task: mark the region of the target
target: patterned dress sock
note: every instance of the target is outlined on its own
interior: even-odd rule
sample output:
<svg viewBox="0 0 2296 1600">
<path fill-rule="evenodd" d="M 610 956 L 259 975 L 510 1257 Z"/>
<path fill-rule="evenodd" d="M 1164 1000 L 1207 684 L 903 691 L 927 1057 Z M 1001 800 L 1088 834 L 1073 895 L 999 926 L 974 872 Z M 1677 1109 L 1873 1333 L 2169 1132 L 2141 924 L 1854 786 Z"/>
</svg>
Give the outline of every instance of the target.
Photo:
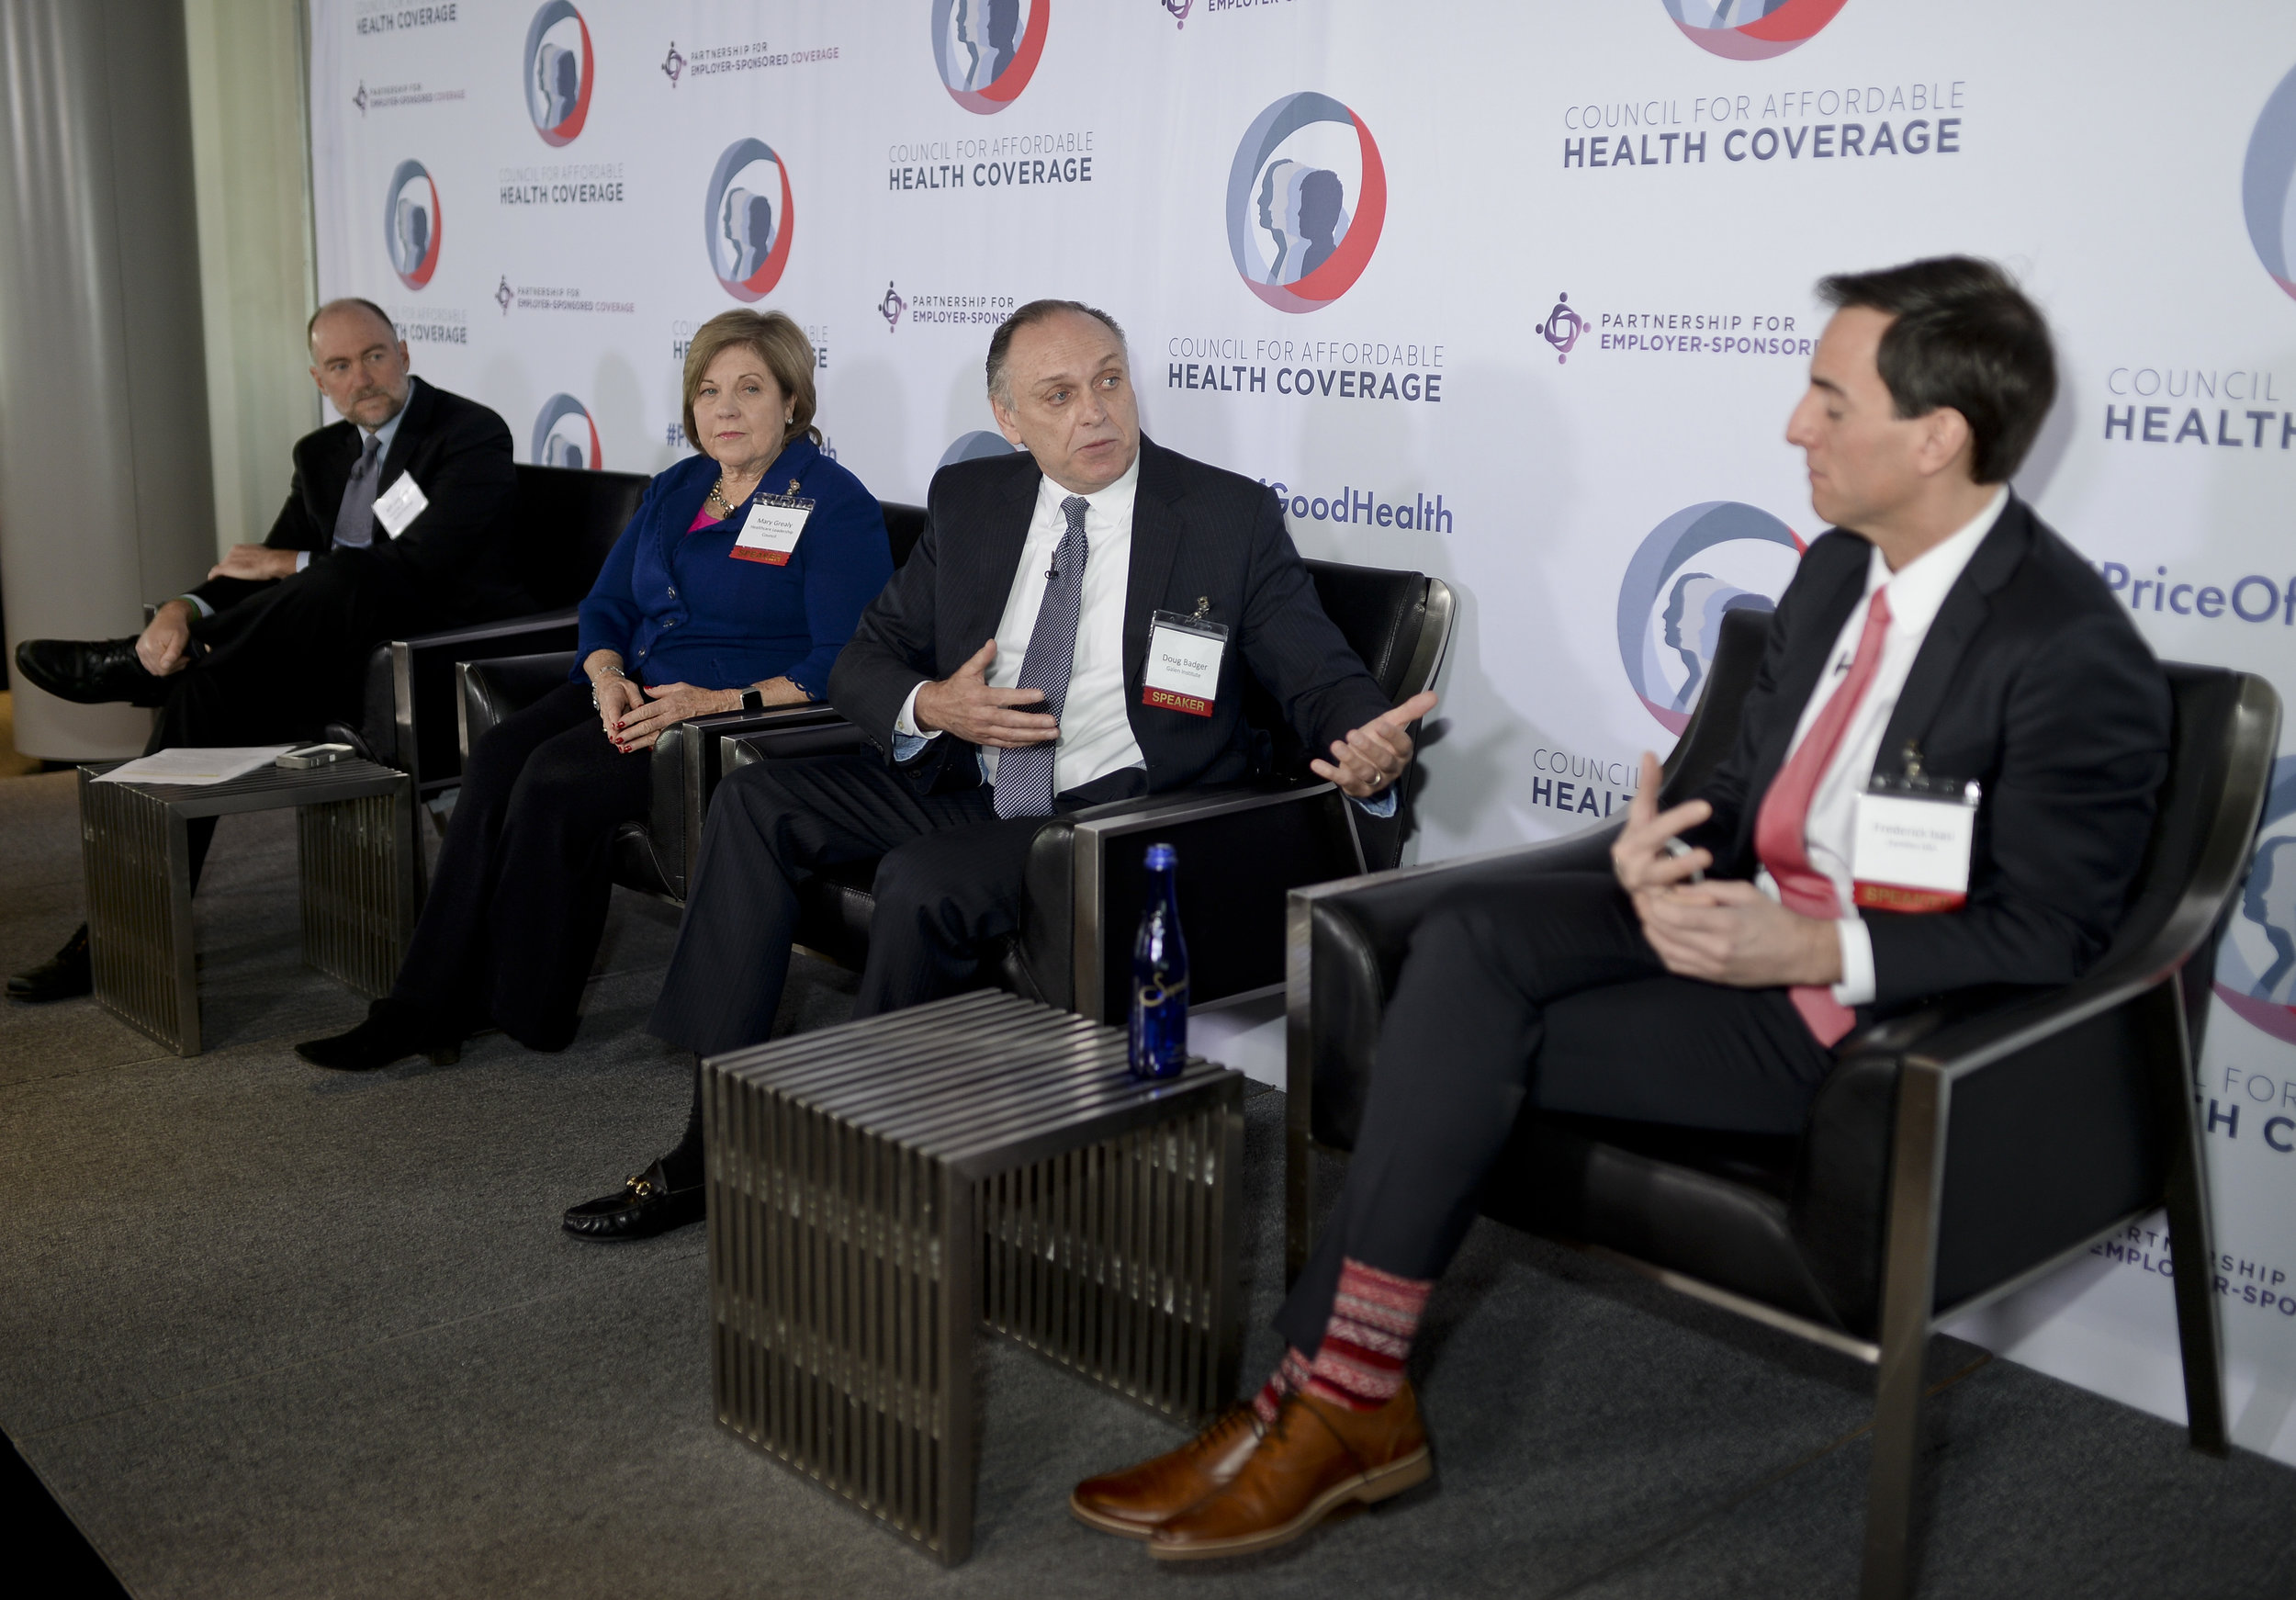
<svg viewBox="0 0 2296 1600">
<path fill-rule="evenodd" d="M 1311 1364 L 1306 1357 L 1295 1347 L 1288 1347 L 1282 1360 L 1251 1403 L 1262 1425 L 1272 1425 L 1284 1398 L 1305 1388 L 1310 1375 Z"/>
<path fill-rule="evenodd" d="M 1434 1281 L 1398 1277 L 1349 1258 L 1345 1260 L 1327 1330 L 1303 1388 L 1306 1392 L 1361 1412 L 1379 1410 L 1393 1398 L 1402 1384 L 1405 1361 Z"/>
</svg>

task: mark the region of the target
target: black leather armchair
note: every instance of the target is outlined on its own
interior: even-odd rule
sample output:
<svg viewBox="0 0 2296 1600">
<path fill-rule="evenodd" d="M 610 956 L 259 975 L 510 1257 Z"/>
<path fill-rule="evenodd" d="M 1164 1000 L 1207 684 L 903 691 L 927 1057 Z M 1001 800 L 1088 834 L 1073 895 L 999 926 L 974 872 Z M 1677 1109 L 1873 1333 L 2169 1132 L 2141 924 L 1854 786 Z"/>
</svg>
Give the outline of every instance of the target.
<svg viewBox="0 0 2296 1600">
<path fill-rule="evenodd" d="M 397 639 L 377 646 L 367 663 L 362 718 L 356 726 L 331 725 L 329 736 L 364 748 L 375 760 L 409 772 L 419 798 L 429 798 L 460 781 L 462 749 L 457 739 L 457 667 L 464 662 L 572 648 L 577 636 L 575 607 L 591 588 L 609 552 L 636 510 L 649 479 L 644 475 L 520 465 L 514 527 L 517 570 L 541 609 L 527 615 Z"/>
<path fill-rule="evenodd" d="M 2065 990 L 1963 994 L 1884 1020 L 1846 1041 L 1799 1139 L 1727 1136 L 1526 1111 L 1481 1200 L 1485 1215 L 1619 1258 L 1679 1290 L 1876 1365 L 1878 1401 L 1863 1593 L 1895 1597 L 1910 1589 L 1909 1537 L 1928 1336 L 1943 1321 L 2020 1288 L 2164 1203 L 2179 1261 L 2212 1260 L 2193 1109 L 2194 1076 L 2215 944 L 2245 872 L 2277 744 L 2279 697 L 2255 675 L 2169 663 L 2176 723 L 2171 771 L 2126 918 L 2112 947 L 2088 975 Z M 1311 1250 L 1313 1153 L 1353 1148 L 1377 1048 L 1381 1014 L 1419 917 L 1455 884 L 1504 882 L 1558 870 L 1606 870 L 1615 822 L 1559 841 L 1294 891 L 1289 909 L 1287 1261 L 1295 1276 Z M 1713 677 L 1667 768 L 1664 805 L 1689 792 L 1724 757 L 1761 649 L 1765 614 L 1728 617 Z M 2178 1275 L 2176 1290 L 2193 1447 L 2221 1454 L 2226 1447 L 2214 1298 L 2206 1268 Z"/>
<path fill-rule="evenodd" d="M 1119 802 L 1047 819 L 1034 836 L 1026 870 L 1022 927 L 985 957 L 991 981 L 1016 993 L 1097 1020 L 1126 1016 L 1131 940 L 1141 910 L 1141 857 L 1151 839 L 1174 843 L 1179 857 L 1179 891 L 1189 944 L 1192 1004 L 1274 992 L 1283 982 L 1285 894 L 1295 887 L 1393 863 L 1410 826 L 1411 783 L 1390 822 L 1366 817 L 1334 786 L 1313 777 L 1270 698 L 1254 683 L 1247 688 L 1246 716 L 1276 741 L 1275 772 L 1256 783 Z M 1419 573 L 1308 561 L 1320 601 L 1390 700 L 1401 701 L 1434 682 L 1447 644 L 1454 609 L 1447 585 Z M 799 942 L 842 964 L 859 968 L 866 959 L 876 862 L 865 861 L 818 872 L 800 885 Z M 726 737 L 726 771 L 760 760 L 869 749 L 861 729 L 839 724 Z"/>
<path fill-rule="evenodd" d="M 664 732 L 649 753 L 653 768 L 651 813 L 646 821 L 624 824 L 613 842 L 613 879 L 619 885 L 676 903 L 682 903 L 694 868 L 709 799 L 721 775 L 724 742 L 728 736 L 848 726 L 828 706 L 816 704 L 775 708 L 759 713 L 734 712 L 691 719 Z M 491 727 L 568 681 L 575 652 L 563 648 L 549 652 L 456 661 L 457 765 Z M 924 508 L 888 502 L 883 508 L 895 568 L 906 559 L 925 528 Z M 567 623 L 567 643 L 572 643 L 573 624 Z"/>
</svg>

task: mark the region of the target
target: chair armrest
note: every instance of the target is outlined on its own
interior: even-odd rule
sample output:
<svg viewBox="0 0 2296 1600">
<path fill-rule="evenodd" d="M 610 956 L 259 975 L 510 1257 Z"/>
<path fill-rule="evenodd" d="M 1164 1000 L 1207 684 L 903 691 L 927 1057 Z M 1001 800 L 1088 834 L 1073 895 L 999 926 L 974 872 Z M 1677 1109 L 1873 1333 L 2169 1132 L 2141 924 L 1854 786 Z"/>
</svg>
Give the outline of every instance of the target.
<svg viewBox="0 0 2296 1600">
<path fill-rule="evenodd" d="M 564 609 L 419 635 L 389 641 L 397 762 L 413 777 L 418 796 L 434 793 L 455 784 L 461 773 L 461 694 L 456 669 L 464 662 L 573 649 L 580 635 L 575 609 Z"/>
<path fill-rule="evenodd" d="M 1142 855 L 1148 842 L 1169 842 L 1178 854 L 1178 892 L 1189 953 L 1191 1002 L 1199 1004 L 1272 988 L 1282 981 L 1285 896 L 1297 886 L 1359 873 L 1363 858 L 1350 804 L 1330 783 L 1274 782 L 1215 787 L 1118 801 L 1045 819 L 1034 837 L 1025 872 L 1019 954 L 1041 997 L 1096 1020 L 1117 1020 L 1127 1015 L 1132 940 L 1142 907 Z"/>
<path fill-rule="evenodd" d="M 507 717 L 531 706 L 568 680 L 575 658 L 570 650 L 457 662 L 456 666 L 458 751 L 465 765 L 480 738 Z"/>
<path fill-rule="evenodd" d="M 843 721 L 832 708 L 816 703 L 769 708 L 760 712 L 736 711 L 692 717 L 664 731 L 652 748 L 651 793 L 648 831 L 658 868 L 670 892 L 682 901 L 693 880 L 709 803 L 724 772 L 724 750 L 728 740 L 784 728 L 818 727 Z"/>
<path fill-rule="evenodd" d="M 796 720 L 751 732 L 726 734 L 719 736 L 721 779 L 745 766 L 768 758 L 792 759 L 800 757 L 873 751 L 874 747 L 860 728 L 832 712 L 827 717 L 812 721 Z"/>
</svg>

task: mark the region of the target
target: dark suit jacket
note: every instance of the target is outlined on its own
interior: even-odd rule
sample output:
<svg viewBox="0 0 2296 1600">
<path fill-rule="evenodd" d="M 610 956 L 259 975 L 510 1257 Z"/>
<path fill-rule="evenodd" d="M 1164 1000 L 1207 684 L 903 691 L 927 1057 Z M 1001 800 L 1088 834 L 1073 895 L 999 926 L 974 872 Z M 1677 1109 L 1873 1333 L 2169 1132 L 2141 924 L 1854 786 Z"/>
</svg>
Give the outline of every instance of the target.
<svg viewBox="0 0 2296 1600">
<path fill-rule="evenodd" d="M 2166 678 L 2127 614 L 2081 557 L 2013 497 L 1948 594 L 1919 652 L 1884 738 L 1878 771 L 1900 772 L 1911 743 L 1929 774 L 1982 783 L 1966 905 L 1953 913 L 1914 915 L 1861 908 L 1873 940 L 1879 1010 L 1977 984 L 2066 985 L 2110 942 L 2149 835 L 2156 790 L 2166 775 L 2171 712 Z M 1750 877 L 1758 867 L 1752 839 L 1757 813 L 1844 624 L 1863 598 L 1871 545 L 1838 529 L 1813 543 L 1777 607 L 1734 750 L 1698 794 L 1715 806 L 1715 817 L 1687 837 L 1715 851 L 1717 875 Z"/>
<path fill-rule="evenodd" d="M 348 479 L 365 447 L 359 429 L 344 420 L 305 435 L 294 447 L 294 477 L 289 495 L 264 543 L 271 548 L 312 552 L 312 565 L 339 562 L 355 568 L 359 584 L 380 586 L 409 616 L 428 618 L 439 625 L 490 620 L 536 609 L 512 569 L 512 515 L 516 491 L 512 437 L 505 422 L 490 409 L 417 379 L 381 468 L 377 492 L 388 491 L 403 473 L 411 475 L 429 502 L 400 537 L 392 539 L 377 522 L 369 548 L 332 549 L 335 522 Z M 269 582 L 218 577 L 191 591 L 219 612 L 273 586 Z"/>
<path fill-rule="evenodd" d="M 1143 436 L 1131 534 L 1123 635 L 1126 706 L 1152 793 L 1246 777 L 1266 762 L 1267 739 L 1243 720 L 1243 675 L 1247 670 L 1269 692 L 1300 738 L 1316 753 L 1391 707 L 1322 610 L 1268 487 L 1161 448 Z M 928 527 L 907 561 L 868 609 L 829 677 L 829 699 L 891 756 L 893 725 L 914 685 L 951 675 L 997 632 L 1043 478 L 1031 456 L 1022 453 L 953 464 L 937 473 L 928 492 Z M 1230 629 L 1213 715 L 1206 717 L 1141 703 L 1152 614 L 1159 609 L 1193 614 L 1200 598 L 1210 600 L 1209 616 Z M 945 734 L 906 769 L 921 786 L 962 787 L 977 783 L 976 746 Z"/>
</svg>

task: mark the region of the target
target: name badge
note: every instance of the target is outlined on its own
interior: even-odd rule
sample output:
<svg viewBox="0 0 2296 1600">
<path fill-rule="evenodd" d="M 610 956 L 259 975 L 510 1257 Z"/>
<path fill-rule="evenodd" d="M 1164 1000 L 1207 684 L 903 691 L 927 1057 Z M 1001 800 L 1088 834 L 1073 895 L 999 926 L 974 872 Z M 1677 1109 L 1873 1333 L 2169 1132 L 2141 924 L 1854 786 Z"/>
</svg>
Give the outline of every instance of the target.
<svg viewBox="0 0 2296 1600">
<path fill-rule="evenodd" d="M 1201 603 L 1197 614 L 1189 616 L 1161 610 L 1153 614 L 1142 698 L 1144 704 L 1210 717 L 1213 713 L 1228 629 L 1203 615 L 1209 605 Z"/>
<path fill-rule="evenodd" d="M 785 495 L 760 495 L 756 500 L 730 553 L 733 558 L 777 566 L 787 565 L 797 544 L 816 501 Z"/>
<path fill-rule="evenodd" d="M 427 506 L 427 498 L 410 473 L 402 473 L 394 484 L 376 500 L 373 510 L 376 517 L 392 538 L 398 537 Z"/>
<path fill-rule="evenodd" d="M 1975 827 L 1982 790 L 1977 783 L 1915 776 L 1876 777 L 1858 800 L 1851 863 L 1855 906 L 1904 913 L 1931 913 L 1955 910 L 1965 903 Z"/>
</svg>

